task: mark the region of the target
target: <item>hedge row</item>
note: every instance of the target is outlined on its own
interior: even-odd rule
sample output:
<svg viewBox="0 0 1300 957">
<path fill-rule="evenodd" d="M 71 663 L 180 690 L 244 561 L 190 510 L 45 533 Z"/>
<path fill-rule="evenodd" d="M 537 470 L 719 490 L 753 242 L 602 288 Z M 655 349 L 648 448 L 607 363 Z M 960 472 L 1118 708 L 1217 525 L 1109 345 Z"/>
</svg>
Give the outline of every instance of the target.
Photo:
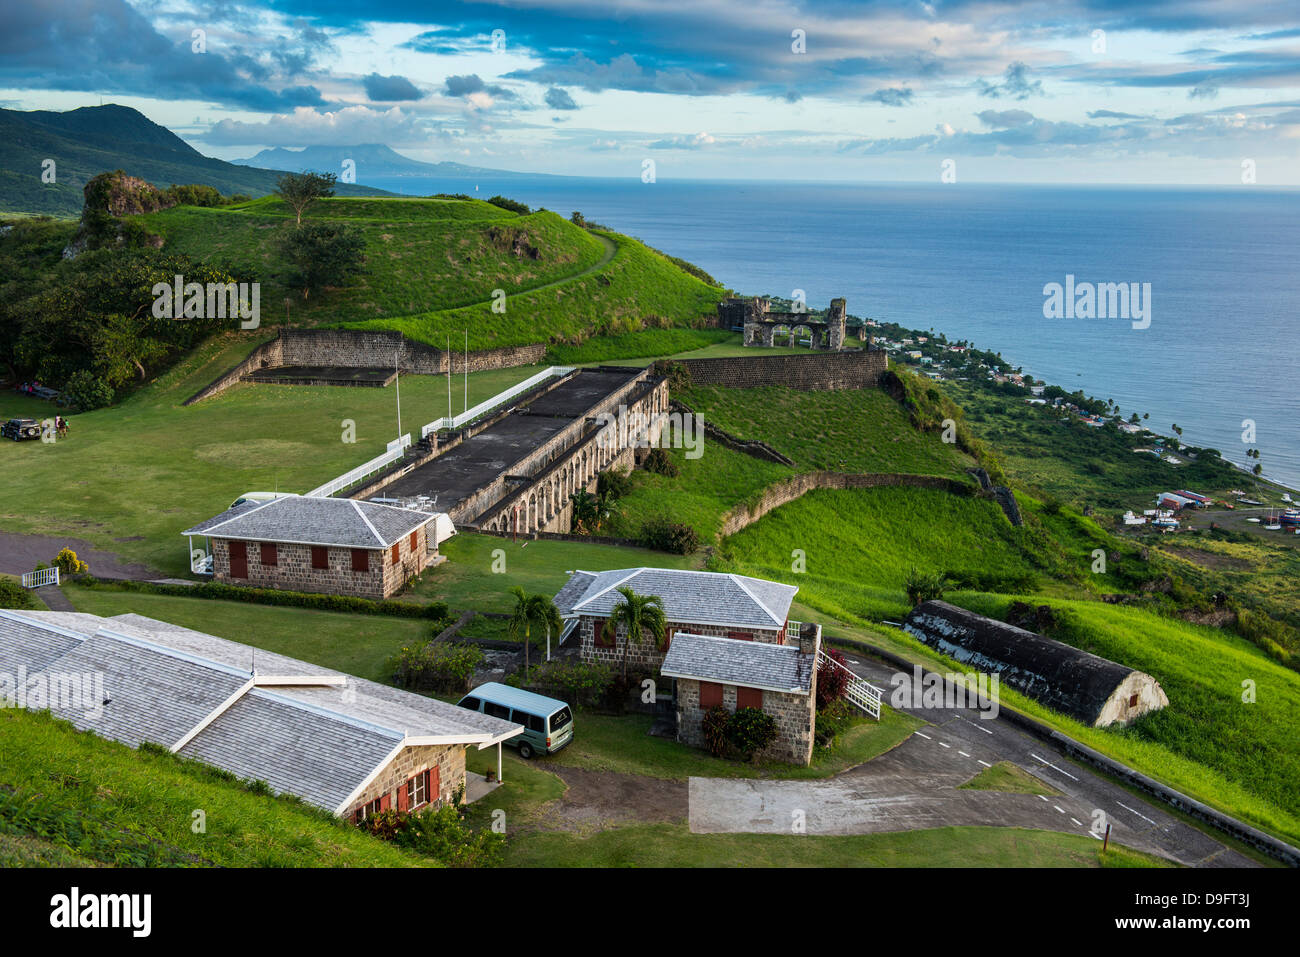
<svg viewBox="0 0 1300 957">
<path fill-rule="evenodd" d="M 423 605 L 391 600 L 376 600 L 357 597 L 299 592 L 212 583 L 201 583 L 190 586 L 117 579 L 100 579 L 87 576 L 77 579 L 88 587 L 142 593 L 304 608 L 319 610 L 409 618 L 441 620 L 449 618 L 449 607 L 444 601 Z"/>
</svg>

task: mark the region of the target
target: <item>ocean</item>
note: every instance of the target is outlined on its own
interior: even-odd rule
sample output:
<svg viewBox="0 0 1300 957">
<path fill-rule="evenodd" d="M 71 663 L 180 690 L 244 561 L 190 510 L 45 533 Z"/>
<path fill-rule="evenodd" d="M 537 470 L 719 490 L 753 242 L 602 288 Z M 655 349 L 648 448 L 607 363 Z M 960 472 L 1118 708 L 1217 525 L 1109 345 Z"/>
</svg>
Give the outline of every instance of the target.
<svg viewBox="0 0 1300 957">
<path fill-rule="evenodd" d="M 1300 415 L 1294 359 L 1287 359 L 1300 319 L 1300 191 L 1259 188 L 1074 187 L 979 184 L 846 184 L 616 179 L 542 178 L 478 183 L 478 197 L 502 194 L 567 215 L 577 209 L 587 217 L 702 267 L 720 281 L 746 294 L 792 295 L 799 288 L 815 308 L 843 295 L 850 313 L 944 334 L 996 352 L 1034 377 L 1118 403 L 1124 413 L 1150 413 L 1145 425 L 1166 435 L 1177 422 L 1189 444 L 1218 448 L 1229 461 L 1253 466 L 1245 451 L 1258 447 L 1265 476 L 1300 488 Z M 1149 283 L 1149 321 L 1112 318 L 1044 318 L 1045 284 L 1066 284 L 1070 275 L 1075 283 Z M 406 193 L 474 192 L 474 186 L 402 179 L 369 184 Z"/>
</svg>

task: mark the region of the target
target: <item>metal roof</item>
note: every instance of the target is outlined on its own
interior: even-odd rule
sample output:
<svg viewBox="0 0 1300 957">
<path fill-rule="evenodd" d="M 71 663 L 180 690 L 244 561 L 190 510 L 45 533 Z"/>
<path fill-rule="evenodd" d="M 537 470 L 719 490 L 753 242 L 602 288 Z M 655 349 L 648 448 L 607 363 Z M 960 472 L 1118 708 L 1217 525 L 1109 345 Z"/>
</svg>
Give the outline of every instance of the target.
<svg viewBox="0 0 1300 957">
<path fill-rule="evenodd" d="M 659 595 L 662 599 L 666 616 L 670 622 L 733 625 L 778 629 L 785 624 L 797 587 L 741 575 L 700 571 L 642 567 L 598 572 L 576 571 L 554 599 L 562 615 L 608 615 L 622 598 L 619 587 L 629 587 L 639 594 Z"/>
<path fill-rule="evenodd" d="M 244 503 L 183 531 L 181 535 L 200 535 L 227 539 L 374 549 L 386 548 L 435 519 L 435 514 L 390 505 L 346 499 L 311 496 L 288 496 L 264 502 Z"/>
<path fill-rule="evenodd" d="M 693 679 L 767 690 L 805 695 L 810 691 L 813 668 L 812 655 L 802 655 L 797 645 L 778 645 L 761 642 L 679 633 L 674 636 L 661 668 L 661 674 L 667 677 Z"/>
</svg>

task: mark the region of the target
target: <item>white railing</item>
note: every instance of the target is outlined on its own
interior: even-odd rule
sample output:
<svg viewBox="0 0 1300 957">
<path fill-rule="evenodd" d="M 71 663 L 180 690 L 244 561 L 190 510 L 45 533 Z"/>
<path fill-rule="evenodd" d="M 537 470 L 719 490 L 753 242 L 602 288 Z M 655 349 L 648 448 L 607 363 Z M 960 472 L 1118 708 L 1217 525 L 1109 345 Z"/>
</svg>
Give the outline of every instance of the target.
<svg viewBox="0 0 1300 957">
<path fill-rule="evenodd" d="M 404 456 L 407 448 L 412 444 L 411 434 L 407 433 L 400 438 L 389 443 L 387 451 L 323 485 L 306 493 L 307 497 L 329 497 L 344 489 L 349 487 L 364 478 L 381 470 Z"/>
<path fill-rule="evenodd" d="M 825 663 L 845 671 L 848 676 L 845 697 L 849 702 L 875 719 L 879 721 L 882 692 L 833 658 L 821 649 L 818 654 L 819 664 Z"/>
<path fill-rule="evenodd" d="M 421 437 L 426 437 L 432 432 L 444 429 L 453 429 L 458 428 L 504 405 L 509 401 L 551 378 L 567 375 L 574 371 L 574 367 L 552 366 L 507 389 L 454 417 L 442 417 L 422 426 Z"/>
<path fill-rule="evenodd" d="M 53 584 L 57 587 L 60 583 L 59 570 L 56 566 L 52 568 L 42 569 L 23 574 L 21 579 L 23 587 L 31 589 Z"/>
</svg>

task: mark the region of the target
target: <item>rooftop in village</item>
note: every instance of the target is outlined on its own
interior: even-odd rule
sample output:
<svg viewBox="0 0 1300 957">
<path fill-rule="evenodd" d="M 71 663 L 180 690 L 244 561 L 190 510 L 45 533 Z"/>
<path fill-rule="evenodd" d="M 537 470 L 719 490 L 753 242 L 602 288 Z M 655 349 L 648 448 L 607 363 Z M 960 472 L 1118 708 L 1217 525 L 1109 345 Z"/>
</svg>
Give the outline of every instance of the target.
<svg viewBox="0 0 1300 957">
<path fill-rule="evenodd" d="M 661 596 L 666 617 L 672 622 L 703 622 L 764 628 L 782 628 L 786 622 L 797 587 L 734 574 L 699 571 L 641 567 L 598 572 L 576 571 L 555 597 L 555 604 L 564 618 L 582 615 L 606 616 L 623 597 L 617 589 L 627 586 L 638 594 Z"/>
<path fill-rule="evenodd" d="M 292 495 L 264 502 L 245 502 L 184 531 L 182 535 L 197 535 L 238 540 L 371 549 L 386 548 L 435 519 L 435 514 L 391 505 L 340 498 Z"/>
<path fill-rule="evenodd" d="M 674 637 L 660 671 L 664 677 L 693 679 L 786 693 L 809 694 L 814 665 L 811 654 L 802 654 L 798 645 L 782 645 L 678 632 Z"/>
</svg>

